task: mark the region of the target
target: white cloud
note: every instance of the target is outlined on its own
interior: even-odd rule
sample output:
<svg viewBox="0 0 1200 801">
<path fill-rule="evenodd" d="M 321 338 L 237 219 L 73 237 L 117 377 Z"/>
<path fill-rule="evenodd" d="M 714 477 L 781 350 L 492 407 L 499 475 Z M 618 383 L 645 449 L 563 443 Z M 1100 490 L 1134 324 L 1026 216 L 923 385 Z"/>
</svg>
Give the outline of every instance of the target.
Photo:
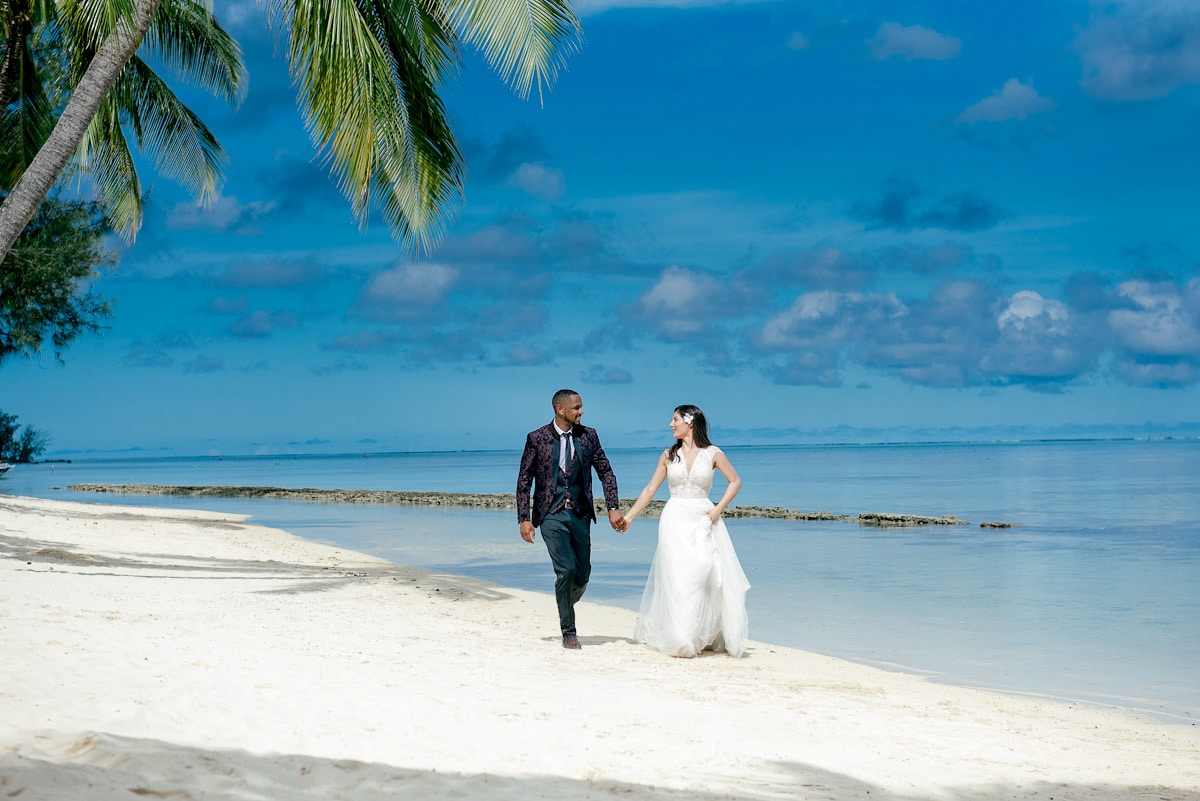
<svg viewBox="0 0 1200 801">
<path fill-rule="evenodd" d="M 1164 96 L 1183 86 L 1200 83 L 1200 3 L 1176 0 L 1118 0 L 1114 2 L 1096 3 L 1089 25 L 1083 29 L 1074 46 L 1080 53 L 1083 70 L 1082 87 L 1095 98 L 1111 101 L 1135 101 Z"/>
<path fill-rule="evenodd" d="M 959 39 L 941 34 L 934 30 L 920 25 L 905 26 L 895 22 L 883 22 L 878 30 L 874 38 L 867 41 L 875 60 L 884 60 L 894 57 L 898 57 L 908 60 L 946 60 L 956 58 L 961 52 L 961 43 Z"/>
<path fill-rule="evenodd" d="M 433 316 L 442 308 L 449 292 L 457 282 L 460 273 L 454 267 L 436 263 L 404 263 L 382 272 L 372 275 L 361 291 L 352 312 L 365 318 L 380 321 L 397 322 Z"/>
<path fill-rule="evenodd" d="M 1061 301 L 1044 299 L 1039 293 L 1029 290 L 1022 290 L 1013 295 L 1005 309 L 998 317 L 998 325 L 1002 330 L 1025 332 L 1037 327 L 1052 333 L 1061 333 L 1065 328 L 1065 324 L 1069 317 L 1067 308 Z"/>
<path fill-rule="evenodd" d="M 532 196 L 544 200 L 557 200 L 563 196 L 565 189 L 565 180 L 562 170 L 551 169 L 540 163 L 523 163 L 508 178 L 507 185 L 518 188 Z"/>
<path fill-rule="evenodd" d="M 259 232 L 259 221 L 276 207 L 274 202 L 254 201 L 242 204 L 236 197 L 217 196 L 210 204 L 203 205 L 192 202 L 178 203 L 169 213 L 166 222 L 168 230 L 206 230 L 219 233 L 255 234 Z"/>
<path fill-rule="evenodd" d="M 675 266 L 665 270 L 656 284 L 643 294 L 638 303 L 648 315 L 689 316 L 701 316 L 697 313 L 708 307 L 713 298 L 719 297 L 724 290 L 711 275 L 704 274 Z"/>
<path fill-rule="evenodd" d="M 1171 283 L 1154 283 L 1143 280 L 1126 281 L 1118 286 L 1117 295 L 1129 302 L 1129 307 L 1108 312 L 1108 321 L 1118 341 L 1129 350 L 1142 355 L 1160 357 L 1184 356 L 1200 360 L 1200 279 L 1194 279 L 1184 290 Z"/>
<path fill-rule="evenodd" d="M 999 339 L 984 350 L 979 365 L 985 374 L 1000 378 L 1033 380 L 1068 381 L 1094 367 L 1097 348 L 1095 340 L 1084 330 L 1077 330 L 1067 305 L 1057 300 L 1045 298 L 1035 291 L 1021 290 L 1012 295 L 997 319 Z"/>
<path fill-rule="evenodd" d="M 810 42 L 808 38 L 799 32 L 794 32 L 790 37 L 787 45 L 790 49 L 799 51 L 806 49 L 810 46 Z"/>
<path fill-rule="evenodd" d="M 1012 119 L 1024 120 L 1031 115 L 1052 109 L 1057 105 L 1052 99 L 1040 96 L 1034 87 L 1022 83 L 1014 78 L 1008 80 L 999 92 L 967 108 L 959 115 L 956 121 L 960 123 L 973 124 L 980 122 L 1000 122 Z"/>
<path fill-rule="evenodd" d="M 216 10 L 216 14 L 226 28 L 232 31 L 244 31 L 252 26 L 257 27 L 265 23 L 265 15 L 261 3 L 250 0 L 224 0 Z"/>
<path fill-rule="evenodd" d="M 735 316 L 745 309 L 747 300 L 740 288 L 729 285 L 712 274 L 672 265 L 663 271 L 656 282 L 636 299 L 627 312 L 631 319 L 669 341 L 682 342 L 692 345 L 710 345 L 719 339 L 716 333 L 720 322 Z"/>
<path fill-rule="evenodd" d="M 1188 361 L 1176 361 L 1165 363 L 1146 363 L 1128 359 L 1119 359 L 1114 366 L 1115 373 L 1125 381 L 1133 385 L 1172 387 L 1188 386 L 1200 382 L 1200 368 L 1196 363 Z"/>
<path fill-rule="evenodd" d="M 763 351 L 786 351 L 828 347 L 851 341 L 861 332 L 869 321 L 888 320 L 903 317 L 907 311 L 905 304 L 892 294 L 825 291 L 806 292 L 796 297 L 789 308 L 770 317 L 758 331 L 755 346 Z"/>
</svg>

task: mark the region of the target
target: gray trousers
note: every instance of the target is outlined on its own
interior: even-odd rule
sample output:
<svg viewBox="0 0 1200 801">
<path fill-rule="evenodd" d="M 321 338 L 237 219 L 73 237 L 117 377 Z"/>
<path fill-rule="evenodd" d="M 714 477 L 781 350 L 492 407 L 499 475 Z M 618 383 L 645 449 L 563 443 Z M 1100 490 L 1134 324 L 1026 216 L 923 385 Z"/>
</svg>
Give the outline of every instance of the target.
<svg viewBox="0 0 1200 801">
<path fill-rule="evenodd" d="M 577 516 L 572 510 L 564 509 L 546 516 L 541 525 L 540 530 L 550 556 L 555 574 L 555 594 L 563 637 L 576 634 L 574 606 L 584 594 L 591 572 L 590 549 L 590 516 Z"/>
</svg>

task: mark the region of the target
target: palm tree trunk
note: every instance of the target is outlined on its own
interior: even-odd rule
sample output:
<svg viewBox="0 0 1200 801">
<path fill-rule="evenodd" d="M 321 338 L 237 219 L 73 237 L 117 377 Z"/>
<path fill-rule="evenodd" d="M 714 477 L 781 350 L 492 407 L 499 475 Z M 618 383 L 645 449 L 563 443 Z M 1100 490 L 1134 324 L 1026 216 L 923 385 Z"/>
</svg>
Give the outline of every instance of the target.
<svg viewBox="0 0 1200 801">
<path fill-rule="evenodd" d="M 132 18 L 121 20 L 100 47 L 88 67 L 48 139 L 0 207 L 0 263 L 4 260 L 16 239 L 32 219 L 80 143 L 100 105 L 126 65 L 138 49 L 160 5 L 162 0 L 137 0 Z"/>
</svg>

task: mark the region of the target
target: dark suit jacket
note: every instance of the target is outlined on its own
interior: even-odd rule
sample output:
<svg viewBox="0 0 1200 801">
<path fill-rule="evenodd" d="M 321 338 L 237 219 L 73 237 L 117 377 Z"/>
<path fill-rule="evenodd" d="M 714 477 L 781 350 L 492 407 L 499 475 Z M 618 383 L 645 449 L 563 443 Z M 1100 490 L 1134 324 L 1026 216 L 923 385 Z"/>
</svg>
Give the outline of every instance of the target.
<svg viewBox="0 0 1200 801">
<path fill-rule="evenodd" d="M 516 501 L 519 523 L 530 519 L 535 527 L 540 527 L 553 502 L 554 486 L 554 471 L 558 470 L 559 437 L 552 422 L 528 434 L 521 459 L 516 491 Z M 572 431 L 585 489 L 588 511 L 592 521 L 596 520 L 592 489 L 591 470 L 595 470 L 601 480 L 607 509 L 618 509 L 620 504 L 616 478 L 595 430 L 578 423 Z M 530 515 L 530 492 L 532 486 L 533 492 L 533 509 Z"/>
</svg>

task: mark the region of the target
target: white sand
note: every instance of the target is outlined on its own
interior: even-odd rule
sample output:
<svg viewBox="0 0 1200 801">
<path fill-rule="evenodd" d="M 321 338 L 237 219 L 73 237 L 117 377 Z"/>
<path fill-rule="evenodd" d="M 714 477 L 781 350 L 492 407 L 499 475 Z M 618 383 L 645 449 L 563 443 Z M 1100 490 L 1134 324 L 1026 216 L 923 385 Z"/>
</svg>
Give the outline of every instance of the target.
<svg viewBox="0 0 1200 801">
<path fill-rule="evenodd" d="M 632 642 L 633 612 L 585 603 L 578 608 L 584 650 L 570 653 L 560 646 L 552 597 L 402 567 L 246 523 L 227 515 L 0 497 L 0 799 L 351 799 L 434 798 L 481 799 L 771 799 L 1200 799 L 1200 727 L 1135 719 L 1122 713 L 959 688 L 756 642 L 742 661 L 715 654 L 689 661 L 667 658 Z"/>
</svg>

